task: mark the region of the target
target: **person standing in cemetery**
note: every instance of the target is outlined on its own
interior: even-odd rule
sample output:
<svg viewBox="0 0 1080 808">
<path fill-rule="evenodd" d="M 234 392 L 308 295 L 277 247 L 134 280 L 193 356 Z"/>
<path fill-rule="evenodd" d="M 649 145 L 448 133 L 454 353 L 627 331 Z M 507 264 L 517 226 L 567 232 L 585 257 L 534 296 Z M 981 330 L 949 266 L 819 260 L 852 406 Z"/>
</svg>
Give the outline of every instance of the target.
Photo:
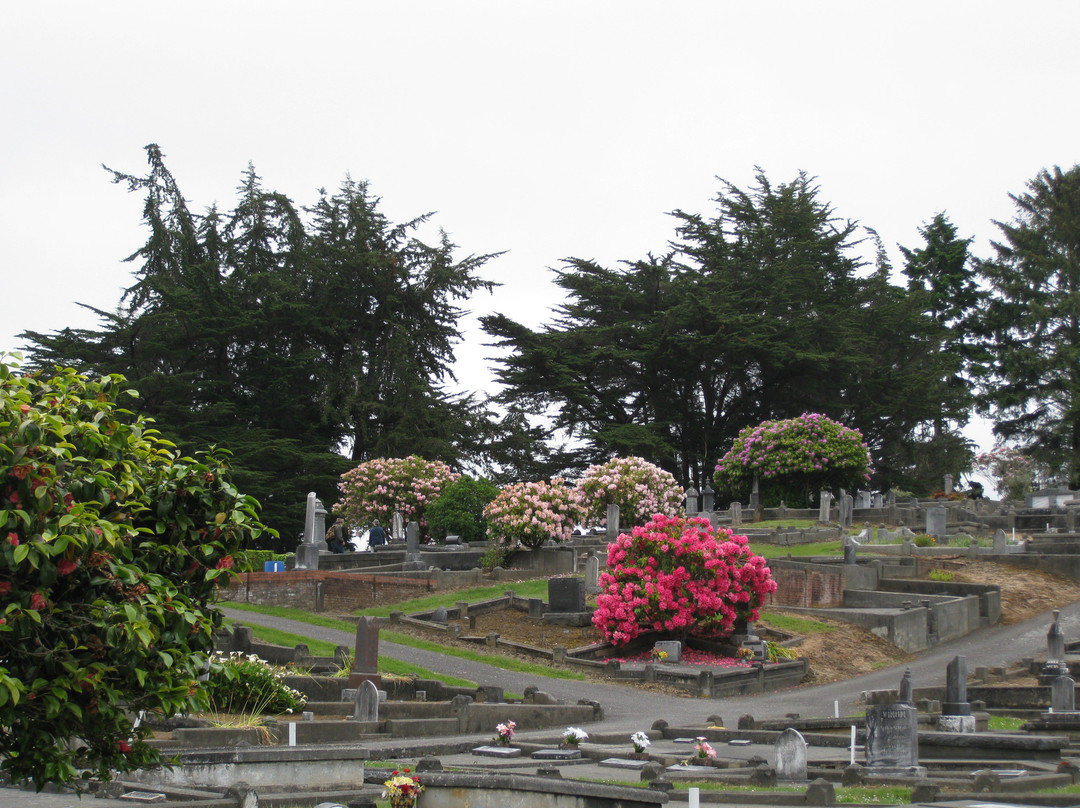
<svg viewBox="0 0 1080 808">
<path fill-rule="evenodd" d="M 369 548 L 387 544 L 386 538 L 386 534 L 384 530 L 380 525 L 379 521 L 376 519 L 369 530 L 368 539 Z"/>
<path fill-rule="evenodd" d="M 341 554 L 347 552 L 346 537 L 346 530 L 343 518 L 338 518 L 334 524 L 329 529 L 325 537 L 328 549 L 333 553 Z"/>
</svg>

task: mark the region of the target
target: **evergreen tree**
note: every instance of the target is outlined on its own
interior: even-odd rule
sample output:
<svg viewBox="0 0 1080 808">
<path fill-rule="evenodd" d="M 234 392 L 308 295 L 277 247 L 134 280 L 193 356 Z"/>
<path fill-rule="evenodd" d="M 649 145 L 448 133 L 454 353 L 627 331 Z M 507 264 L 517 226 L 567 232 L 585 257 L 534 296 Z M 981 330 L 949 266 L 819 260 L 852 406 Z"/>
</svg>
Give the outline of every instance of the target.
<svg viewBox="0 0 1080 808">
<path fill-rule="evenodd" d="M 122 373 L 142 392 L 139 410 L 155 419 L 162 431 L 189 453 L 215 444 L 232 450 L 236 483 L 261 501 L 264 521 L 279 531 L 278 549 L 290 548 L 302 526 L 304 495 L 314 489 L 330 504 L 339 475 L 360 458 L 418 455 L 434 460 L 456 461 L 489 430 L 488 414 L 469 397 L 450 397 L 441 386 L 449 378 L 460 310 L 456 302 L 492 285 L 475 274 L 489 256 L 453 257 L 454 247 L 443 234 L 434 247 L 421 242 L 413 232 L 428 216 L 397 226 L 383 217 L 365 185 L 347 181 L 334 197 L 322 193 L 314 207 L 302 213 L 285 195 L 266 189 L 250 164 L 242 178 L 233 211 L 192 214 L 157 146 L 148 146 L 149 173 L 142 177 L 111 171 L 114 181 L 146 196 L 143 218 L 149 232 L 148 241 L 127 260 L 137 263 L 134 280 L 115 313 L 95 310 L 103 320 L 100 330 L 63 330 L 54 334 L 26 333 L 34 366 L 65 365 L 101 373 Z"/>
<path fill-rule="evenodd" d="M 981 386 L 981 404 L 995 419 L 994 433 L 1004 440 L 1017 442 L 1035 459 L 1068 476 L 1071 486 L 1080 486 L 1080 165 L 1064 171 L 1056 166 L 1029 180 L 1026 193 L 1010 196 L 1017 209 L 1013 222 L 995 222 L 1004 237 L 994 244 L 995 258 L 978 263 L 978 270 L 991 291 L 978 321 L 986 352 L 977 369 Z"/>
</svg>

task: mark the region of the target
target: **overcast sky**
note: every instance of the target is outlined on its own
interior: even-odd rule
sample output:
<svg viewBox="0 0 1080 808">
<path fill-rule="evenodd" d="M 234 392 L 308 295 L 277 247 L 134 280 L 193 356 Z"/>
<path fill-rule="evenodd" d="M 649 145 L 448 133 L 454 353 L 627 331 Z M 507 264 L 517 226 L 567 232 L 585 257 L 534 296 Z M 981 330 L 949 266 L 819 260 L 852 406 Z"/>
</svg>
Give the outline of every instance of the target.
<svg viewBox="0 0 1080 808">
<path fill-rule="evenodd" d="M 569 255 L 612 263 L 663 251 L 673 233 L 670 209 L 711 212 L 721 177 L 747 187 L 759 165 L 773 183 L 790 181 L 800 169 L 817 178 L 821 196 L 838 214 L 877 229 L 900 266 L 896 245 L 919 246 L 918 227 L 943 210 L 985 256 L 996 220 L 1012 219 L 1010 198 L 1043 167 L 1080 162 L 1079 48 L 1080 2 L 1028 2 L 614 2 L 450 2 L 102 2 L 5 3 L 0 39 L 3 126 L 0 135 L 0 258 L 6 294 L 0 349 L 16 349 L 18 332 L 97 324 L 76 302 L 112 310 L 133 268 L 120 260 L 142 245 L 141 199 L 110 183 L 102 165 L 137 174 L 145 168 L 144 144 L 157 142 L 192 207 L 232 206 L 243 169 L 252 162 L 266 185 L 304 206 L 347 176 L 366 180 L 395 222 L 430 211 L 464 253 L 507 252 L 484 269 L 502 288 L 470 302 L 474 314 L 501 311 L 536 326 L 560 299 L 548 269 Z M 487 386 L 482 335 L 469 319 L 458 374 L 470 389 Z"/>
</svg>

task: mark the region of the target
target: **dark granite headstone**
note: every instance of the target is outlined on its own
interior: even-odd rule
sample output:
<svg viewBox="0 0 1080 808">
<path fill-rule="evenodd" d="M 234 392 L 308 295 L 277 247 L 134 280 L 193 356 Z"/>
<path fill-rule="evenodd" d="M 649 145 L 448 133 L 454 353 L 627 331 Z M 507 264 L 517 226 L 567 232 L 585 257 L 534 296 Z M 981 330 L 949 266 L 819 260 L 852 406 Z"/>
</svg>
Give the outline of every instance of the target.
<svg viewBox="0 0 1080 808">
<path fill-rule="evenodd" d="M 381 683 L 381 677 L 378 673 L 378 651 L 379 631 L 378 618 L 370 616 L 362 616 L 357 625 L 353 665 L 348 682 L 348 687 L 359 687 L 362 681 L 370 681 L 377 686 Z"/>
<path fill-rule="evenodd" d="M 918 765 L 918 732 L 917 711 L 913 705 L 897 703 L 889 705 L 873 705 L 866 710 L 866 754 L 868 766 L 872 769 L 903 769 Z"/>
<path fill-rule="evenodd" d="M 548 583 L 549 611 L 557 613 L 564 612 L 584 612 L 586 600 L 584 581 L 580 578 L 574 577 L 558 577 L 550 579 Z"/>
<path fill-rule="evenodd" d="M 941 709 L 942 715 L 961 716 L 971 715 L 971 708 L 967 700 L 967 676 L 966 657 L 957 655 L 947 666 L 946 679 L 946 697 Z"/>
</svg>

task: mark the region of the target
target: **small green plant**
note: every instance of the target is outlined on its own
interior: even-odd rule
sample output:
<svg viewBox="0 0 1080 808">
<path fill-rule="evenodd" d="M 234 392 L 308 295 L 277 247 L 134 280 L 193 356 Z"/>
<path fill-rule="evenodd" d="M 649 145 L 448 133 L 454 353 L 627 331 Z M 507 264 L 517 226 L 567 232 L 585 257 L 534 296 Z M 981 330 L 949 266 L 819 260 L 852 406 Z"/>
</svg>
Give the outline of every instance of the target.
<svg viewBox="0 0 1080 808">
<path fill-rule="evenodd" d="M 478 562 L 482 570 L 489 571 L 497 567 L 503 567 L 507 562 L 509 558 L 516 548 L 510 545 L 500 544 L 496 540 L 491 540 L 485 552 L 480 558 Z"/>
<path fill-rule="evenodd" d="M 270 665 L 255 655 L 246 655 L 240 652 L 233 652 L 227 656 L 218 656 L 211 665 L 208 692 L 210 711 L 218 713 L 261 715 L 265 713 L 275 714 L 290 713 L 300 710 L 305 702 L 303 695 L 282 682 L 283 670 Z"/>
<path fill-rule="evenodd" d="M 927 534 L 916 534 L 912 540 L 916 547 L 928 547 L 935 546 L 937 542 L 936 538 Z"/>
<path fill-rule="evenodd" d="M 954 536 L 949 540 L 949 544 L 959 547 L 969 547 L 977 544 L 976 539 L 969 535 L 961 533 Z"/>
<path fill-rule="evenodd" d="M 950 582 L 954 580 L 955 576 L 953 572 L 939 569 L 934 569 L 929 572 L 928 576 L 930 580 L 941 582 Z"/>
<path fill-rule="evenodd" d="M 988 720 L 988 729 L 991 731 L 1008 731 L 1020 729 L 1027 720 L 1015 717 L 991 715 Z"/>
</svg>

